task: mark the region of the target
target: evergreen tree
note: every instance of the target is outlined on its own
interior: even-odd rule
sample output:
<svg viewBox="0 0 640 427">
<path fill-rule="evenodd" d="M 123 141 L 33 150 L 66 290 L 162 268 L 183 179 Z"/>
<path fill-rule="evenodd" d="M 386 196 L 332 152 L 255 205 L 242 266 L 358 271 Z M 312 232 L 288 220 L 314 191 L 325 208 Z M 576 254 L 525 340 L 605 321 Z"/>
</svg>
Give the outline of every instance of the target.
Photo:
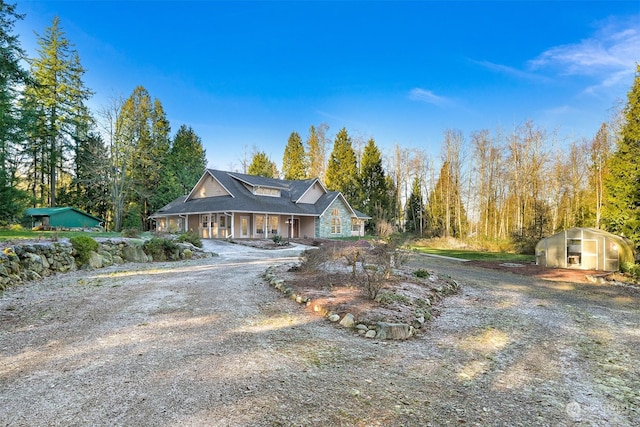
<svg viewBox="0 0 640 427">
<path fill-rule="evenodd" d="M 163 181 L 166 176 L 166 167 L 169 150 L 169 137 L 170 127 L 165 115 L 161 102 L 156 99 L 152 100 L 147 90 L 139 85 L 121 107 L 119 122 L 119 137 L 129 141 L 133 145 L 131 153 L 136 161 L 130 162 L 130 178 L 131 190 L 128 194 L 128 212 L 124 213 L 128 225 L 141 227 L 145 230 L 149 228 L 148 217 L 154 212 L 168 202 L 170 195 L 158 192 L 159 188 L 166 187 Z"/>
<path fill-rule="evenodd" d="M 406 221 L 405 226 L 405 231 L 416 234 L 421 236 L 424 231 L 424 222 L 426 215 L 422 194 L 422 190 L 419 177 L 415 177 L 412 186 L 412 191 L 410 196 L 406 203 L 405 214 Z"/>
<path fill-rule="evenodd" d="M 17 88 L 28 82 L 28 73 L 20 66 L 20 61 L 24 56 L 24 52 L 20 46 L 18 38 L 13 32 L 15 21 L 24 18 L 15 11 L 16 6 L 0 1 L 0 225 L 16 221 L 19 217 L 27 202 L 27 193 L 17 189 L 18 144 L 23 138 L 22 133 L 24 129 L 23 117 L 15 102 L 19 96 Z"/>
<path fill-rule="evenodd" d="M 34 122 L 39 128 L 34 132 L 43 146 L 31 153 L 41 156 L 40 163 L 47 172 L 46 180 L 49 186 L 48 199 L 50 206 L 56 206 L 57 179 L 61 173 L 68 172 L 71 167 L 67 159 L 72 159 L 73 137 L 79 137 L 78 128 L 87 117 L 87 110 L 84 104 L 93 93 L 84 86 L 82 79 L 85 72 L 80 63 L 78 54 L 72 47 L 60 25 L 59 18 L 55 17 L 50 28 L 45 29 L 44 35 L 38 38 L 39 57 L 30 61 L 32 72 L 35 82 L 27 88 L 27 95 L 39 108 L 42 119 Z M 43 183 L 45 178 L 43 173 Z"/>
<path fill-rule="evenodd" d="M 382 156 L 372 137 L 368 142 L 364 150 L 360 167 L 360 176 L 358 204 L 358 208 L 373 218 L 366 223 L 369 230 L 375 230 L 376 225 L 379 220 L 389 220 L 391 211 L 389 195 L 389 190 L 385 173 L 382 163 Z"/>
<path fill-rule="evenodd" d="M 614 152 L 609 158 L 607 164 L 609 173 L 605 178 L 605 203 L 603 215 L 603 222 L 609 231 L 626 236 L 634 241 L 636 246 L 640 247 L 640 128 L 640 63 L 637 67 L 634 83 L 628 94 L 628 100 L 623 112 L 624 118 L 620 134 L 616 143 L 616 148 Z"/>
<path fill-rule="evenodd" d="M 175 197 L 187 194 L 197 182 L 201 176 L 207 165 L 206 152 L 203 147 L 201 138 L 196 134 L 192 128 L 183 124 L 178 130 L 173 140 L 169 154 L 169 162 L 168 162 L 170 173 L 174 178 L 177 186 L 177 193 Z"/>
<path fill-rule="evenodd" d="M 317 129 L 312 125 L 310 128 L 308 138 L 306 142 L 307 148 L 307 161 L 309 168 L 308 177 L 324 179 L 326 163 L 325 165 L 326 130 L 328 129 L 328 125 L 322 123 Z"/>
<path fill-rule="evenodd" d="M 336 136 L 333 149 L 330 155 L 326 173 L 326 184 L 328 189 L 340 191 L 348 200 L 356 200 L 359 193 L 358 188 L 358 173 L 356 156 L 352 146 L 352 141 L 344 127 Z"/>
<path fill-rule="evenodd" d="M 307 178 L 307 168 L 304 147 L 300 135 L 296 132 L 292 132 L 284 151 L 282 167 L 283 178 L 287 180 L 301 180 Z"/>
<path fill-rule="evenodd" d="M 249 175 L 253 175 L 266 177 L 271 178 L 277 178 L 278 174 L 277 168 L 275 163 L 270 160 L 266 153 L 260 151 L 254 153 L 251 164 L 249 165 L 248 172 Z"/>
<path fill-rule="evenodd" d="M 74 206 L 101 218 L 107 218 L 110 210 L 108 178 L 109 170 L 109 161 L 105 144 L 100 135 L 92 132 L 78 142 L 75 159 L 75 175 L 67 192 L 62 189 L 58 198 L 61 204 Z"/>
</svg>

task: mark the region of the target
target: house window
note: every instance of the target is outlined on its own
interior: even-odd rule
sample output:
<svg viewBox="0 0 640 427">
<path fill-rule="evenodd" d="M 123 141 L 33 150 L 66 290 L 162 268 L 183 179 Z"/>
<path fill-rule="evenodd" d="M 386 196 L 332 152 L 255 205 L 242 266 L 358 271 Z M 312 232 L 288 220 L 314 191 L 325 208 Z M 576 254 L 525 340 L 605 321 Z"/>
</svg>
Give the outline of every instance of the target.
<svg viewBox="0 0 640 427">
<path fill-rule="evenodd" d="M 361 223 L 360 220 L 356 219 L 352 219 L 352 232 L 360 232 L 361 227 Z"/>
<path fill-rule="evenodd" d="M 219 227 L 222 228 L 226 228 L 226 217 L 225 215 L 221 215 L 219 219 Z"/>
<path fill-rule="evenodd" d="M 256 234 L 264 234 L 265 220 L 264 216 L 256 216 L 255 220 L 256 226 Z"/>
<path fill-rule="evenodd" d="M 331 234 L 340 234 L 342 233 L 341 228 L 341 219 L 339 210 L 336 208 L 334 208 L 331 213 L 331 231 L 330 229 Z"/>
<path fill-rule="evenodd" d="M 274 235 L 278 234 L 278 230 L 279 218 L 278 216 L 270 216 L 269 219 L 269 225 L 268 230 L 269 228 L 269 233 Z"/>
<path fill-rule="evenodd" d="M 280 196 L 280 190 L 271 188 L 269 188 L 259 187 L 255 189 L 254 194 L 259 195 L 278 197 Z"/>
<path fill-rule="evenodd" d="M 203 214 L 204 215 L 200 215 L 201 219 L 201 223 L 203 228 L 208 228 L 209 224 L 209 215 Z"/>
</svg>

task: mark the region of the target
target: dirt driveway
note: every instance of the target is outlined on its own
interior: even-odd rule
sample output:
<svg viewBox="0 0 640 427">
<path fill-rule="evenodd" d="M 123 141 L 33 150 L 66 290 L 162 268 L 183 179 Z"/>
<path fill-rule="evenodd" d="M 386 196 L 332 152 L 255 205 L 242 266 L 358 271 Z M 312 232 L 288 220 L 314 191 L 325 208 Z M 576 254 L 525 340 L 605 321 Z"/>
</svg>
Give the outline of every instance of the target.
<svg viewBox="0 0 640 427">
<path fill-rule="evenodd" d="M 176 263 L 136 265 L 60 275 L 6 291 L 0 300 L 0 425 L 13 426 L 91 425 L 154 426 L 419 426 L 469 425 L 488 426 L 631 426 L 640 424 L 640 295 L 627 289 L 551 282 L 429 258 L 414 258 L 413 265 L 453 276 L 462 284 L 462 293 L 446 298 L 441 314 L 417 338 L 404 342 L 366 340 L 313 315 L 258 280 L 269 264 L 296 262 L 298 250 L 267 251 L 227 245 L 215 248 L 220 257 Z"/>
</svg>

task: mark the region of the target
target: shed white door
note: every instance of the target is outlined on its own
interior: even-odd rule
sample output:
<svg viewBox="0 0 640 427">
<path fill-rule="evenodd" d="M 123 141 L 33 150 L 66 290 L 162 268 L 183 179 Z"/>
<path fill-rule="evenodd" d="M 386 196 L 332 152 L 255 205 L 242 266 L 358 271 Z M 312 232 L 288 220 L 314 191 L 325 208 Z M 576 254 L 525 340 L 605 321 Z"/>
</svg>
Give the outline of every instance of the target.
<svg viewBox="0 0 640 427">
<path fill-rule="evenodd" d="M 596 270 L 598 269 L 598 265 L 597 261 L 598 257 L 598 244 L 597 240 L 587 239 L 582 240 L 582 267 L 585 269 L 591 269 Z"/>
</svg>

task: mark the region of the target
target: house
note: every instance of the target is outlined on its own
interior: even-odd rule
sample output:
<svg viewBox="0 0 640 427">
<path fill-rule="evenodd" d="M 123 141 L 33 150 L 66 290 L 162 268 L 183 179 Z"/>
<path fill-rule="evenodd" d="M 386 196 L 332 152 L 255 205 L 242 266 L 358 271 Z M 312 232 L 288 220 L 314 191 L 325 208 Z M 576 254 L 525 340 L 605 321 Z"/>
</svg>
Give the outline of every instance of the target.
<svg viewBox="0 0 640 427">
<path fill-rule="evenodd" d="M 211 169 L 207 169 L 188 195 L 172 201 L 151 216 L 156 224 L 156 230 L 174 232 L 193 231 L 203 238 L 272 238 L 276 236 L 287 238 L 309 237 L 320 238 L 363 236 L 365 221 L 371 218 L 353 209 L 341 193 L 336 191 L 328 191 L 319 179 L 295 180 L 284 180 Z"/>
<path fill-rule="evenodd" d="M 547 267 L 571 268 L 589 270 L 618 271 L 622 263 L 629 262 L 634 263 L 634 245 L 630 240 L 595 228 L 571 228 L 540 240 L 536 246 L 536 264 Z"/>
<path fill-rule="evenodd" d="M 67 229 L 74 228 L 79 228 L 84 229 L 104 226 L 104 220 L 89 214 L 79 209 L 72 207 L 56 207 L 52 208 L 30 208 L 25 211 L 25 215 L 31 218 L 31 222 L 32 228 L 45 229 L 63 228 Z"/>
</svg>

